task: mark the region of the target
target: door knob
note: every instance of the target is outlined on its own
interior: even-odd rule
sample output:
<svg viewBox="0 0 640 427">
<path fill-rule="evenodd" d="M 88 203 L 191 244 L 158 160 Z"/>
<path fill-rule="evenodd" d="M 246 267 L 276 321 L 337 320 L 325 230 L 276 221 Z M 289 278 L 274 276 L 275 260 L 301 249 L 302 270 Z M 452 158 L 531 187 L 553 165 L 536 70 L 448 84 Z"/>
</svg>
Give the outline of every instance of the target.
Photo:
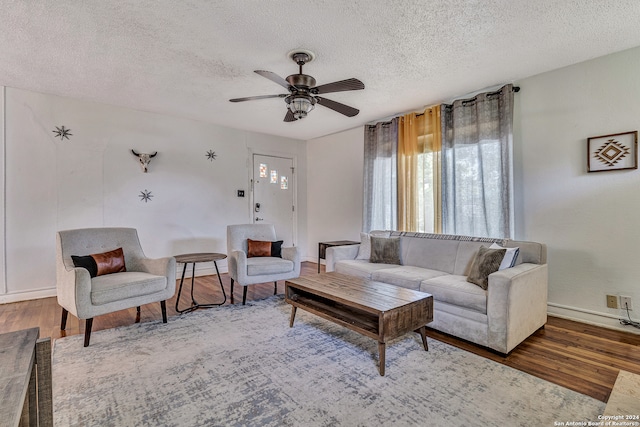
<svg viewBox="0 0 640 427">
<path fill-rule="evenodd" d="M 255 220 L 256 221 L 263 221 L 263 218 L 256 217 Z"/>
</svg>

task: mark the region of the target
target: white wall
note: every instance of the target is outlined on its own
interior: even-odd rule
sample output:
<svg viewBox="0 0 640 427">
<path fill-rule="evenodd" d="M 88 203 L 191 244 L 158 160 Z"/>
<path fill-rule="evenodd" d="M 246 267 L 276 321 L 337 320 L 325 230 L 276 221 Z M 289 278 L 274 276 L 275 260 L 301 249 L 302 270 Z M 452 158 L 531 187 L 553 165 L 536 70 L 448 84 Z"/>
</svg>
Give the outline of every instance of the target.
<svg viewBox="0 0 640 427">
<path fill-rule="evenodd" d="M 640 47 L 529 78 L 521 82 L 520 102 L 522 166 L 521 238 L 547 242 L 550 274 L 549 294 L 550 312 L 567 317 L 618 327 L 619 310 L 605 308 L 605 294 L 632 296 L 635 305 L 634 318 L 638 320 L 640 309 L 640 170 L 587 173 L 587 137 L 640 130 Z"/>
<path fill-rule="evenodd" d="M 101 226 L 128 226 L 137 228 L 146 254 L 152 258 L 188 252 L 226 252 L 226 224 L 251 222 L 249 182 L 251 153 L 282 154 L 294 157 L 298 168 L 296 187 L 299 194 L 298 217 L 305 219 L 298 226 L 298 235 L 306 236 L 306 147 L 303 141 L 252 133 L 200 122 L 10 88 L 6 88 L 4 149 L 6 153 L 5 223 L 6 227 L 6 290 L 0 296 L 0 303 L 55 294 L 55 231 L 62 229 Z M 159 151 L 151 163 L 147 174 L 143 174 L 131 149 L 146 153 Z M 53 129 L 63 125 L 71 131 L 70 140 L 56 138 Z M 146 204 L 139 197 L 142 190 L 151 191 L 153 198 Z M 211 162 L 205 157 L 208 150 L 216 151 L 217 158 Z M 197 264 L 202 273 L 212 271 L 212 265 Z M 246 198 L 235 197 L 238 189 L 245 189 Z M 226 272 L 226 262 L 221 262 L 221 270 Z"/>
<path fill-rule="evenodd" d="M 347 131 L 308 141 L 307 146 L 308 168 L 307 167 L 308 183 L 308 241 L 307 252 L 311 261 L 317 262 L 318 250 L 318 243 L 323 241 L 346 240 L 360 241 L 359 234 L 362 228 L 363 175 L 364 131 L 362 126 Z"/>
</svg>

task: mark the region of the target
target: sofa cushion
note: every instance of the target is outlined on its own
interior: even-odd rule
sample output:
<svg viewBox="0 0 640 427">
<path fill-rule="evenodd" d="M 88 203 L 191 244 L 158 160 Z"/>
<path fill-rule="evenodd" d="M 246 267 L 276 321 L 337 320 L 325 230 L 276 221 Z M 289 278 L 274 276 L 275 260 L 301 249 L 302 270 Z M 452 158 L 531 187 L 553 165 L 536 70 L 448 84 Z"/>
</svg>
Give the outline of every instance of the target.
<svg viewBox="0 0 640 427">
<path fill-rule="evenodd" d="M 371 278 L 372 272 L 383 269 L 396 268 L 391 266 L 388 264 L 376 264 L 363 260 L 343 260 L 335 263 L 335 272 L 358 277 L 369 279 Z"/>
<path fill-rule="evenodd" d="M 91 281 L 91 302 L 95 305 L 100 305 L 135 297 L 152 294 L 163 291 L 167 286 L 167 278 L 163 276 L 158 276 L 142 272 L 121 272 L 94 277 Z"/>
<path fill-rule="evenodd" d="M 447 303 L 477 311 L 484 314 L 487 314 L 487 291 L 474 284 L 467 282 L 466 276 L 456 275 L 444 275 L 421 282 L 419 290 L 433 295 L 434 300 Z"/>
<path fill-rule="evenodd" d="M 459 242 L 455 240 L 442 240 L 426 238 L 406 236 L 402 236 L 401 248 L 402 256 L 401 260 L 403 265 L 409 265 L 441 271 L 447 273 L 453 273 L 455 264 L 457 250 Z"/>
<path fill-rule="evenodd" d="M 277 274 L 290 272 L 294 270 L 294 264 L 292 261 L 275 257 L 257 257 L 253 258 L 247 258 L 247 276 L 253 276 L 269 274 Z"/>
<path fill-rule="evenodd" d="M 470 241 L 461 241 L 456 254 L 455 268 L 452 274 L 468 276 L 471 270 L 471 267 L 478 251 L 478 249 L 486 244 L 482 242 Z"/>
<path fill-rule="evenodd" d="M 447 274 L 440 271 L 427 269 L 413 266 L 397 266 L 399 267 L 377 270 L 372 273 L 371 278 L 373 280 L 395 285 L 397 286 L 414 290 L 419 290 L 422 281 L 445 275 Z"/>
</svg>

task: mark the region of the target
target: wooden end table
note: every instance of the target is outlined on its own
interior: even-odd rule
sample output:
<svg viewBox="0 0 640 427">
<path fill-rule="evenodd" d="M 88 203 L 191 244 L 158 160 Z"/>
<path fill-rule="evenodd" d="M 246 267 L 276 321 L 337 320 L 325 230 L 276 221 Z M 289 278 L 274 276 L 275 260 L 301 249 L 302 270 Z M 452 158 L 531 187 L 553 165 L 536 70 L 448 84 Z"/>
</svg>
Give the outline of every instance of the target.
<svg viewBox="0 0 640 427">
<path fill-rule="evenodd" d="M 385 362 L 386 342 L 412 331 L 418 332 L 421 336 L 424 349 L 428 351 L 426 332 L 426 324 L 433 321 L 433 298 L 430 294 L 351 276 L 331 272 L 313 276 L 307 276 L 285 281 L 285 299 L 292 307 L 289 327 L 293 327 L 297 307 L 378 341 L 379 359 L 379 372 L 382 377 L 385 373 Z"/>
<path fill-rule="evenodd" d="M 326 253 L 326 249 L 329 247 L 340 246 L 360 244 L 362 242 L 356 241 L 345 240 L 336 241 L 322 242 L 319 243 L 318 256 L 318 273 L 320 273 L 320 259 L 325 259 Z"/>
<path fill-rule="evenodd" d="M 217 264 L 217 261 L 227 258 L 227 255 L 219 253 L 192 253 L 188 254 L 175 255 L 176 263 L 183 263 L 184 265 L 175 307 L 176 311 L 180 314 L 193 311 L 199 308 L 208 308 L 223 305 L 226 301 L 226 294 L 221 279 Z M 221 303 L 216 303 L 200 304 L 195 300 L 194 295 L 195 264 L 203 262 L 213 262 L 223 295 L 224 299 Z M 183 310 L 179 310 L 178 306 L 183 285 L 186 270 L 188 262 L 193 264 L 191 282 L 191 298 L 192 302 L 191 306 Z"/>
</svg>

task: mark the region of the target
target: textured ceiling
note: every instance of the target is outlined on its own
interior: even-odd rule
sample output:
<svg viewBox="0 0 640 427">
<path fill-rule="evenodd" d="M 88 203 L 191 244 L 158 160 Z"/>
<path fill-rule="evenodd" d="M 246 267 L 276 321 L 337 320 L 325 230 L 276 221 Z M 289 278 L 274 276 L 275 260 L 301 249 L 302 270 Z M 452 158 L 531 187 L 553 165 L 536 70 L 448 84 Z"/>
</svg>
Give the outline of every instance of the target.
<svg viewBox="0 0 640 427">
<path fill-rule="evenodd" d="M 64 0 L 48 1 L 0 0 L 0 85 L 77 98 L 206 121 L 231 127 L 306 140 L 354 127 L 507 82 L 640 45 L 640 0 L 451 0 L 444 1 L 374 0 L 218 0 Z M 298 71 L 286 54 L 294 48 L 310 49 L 318 56 L 303 69 L 321 84 L 352 77 L 363 80 L 366 90 L 329 94 L 325 97 L 359 108 L 361 114 L 351 119 L 318 105 L 305 119 L 290 123 L 282 122 L 286 111 L 283 99 L 270 99 L 239 103 L 228 103 L 229 98 L 282 93 L 282 87 L 252 72 L 258 69 L 273 71 L 283 77 Z"/>
</svg>

